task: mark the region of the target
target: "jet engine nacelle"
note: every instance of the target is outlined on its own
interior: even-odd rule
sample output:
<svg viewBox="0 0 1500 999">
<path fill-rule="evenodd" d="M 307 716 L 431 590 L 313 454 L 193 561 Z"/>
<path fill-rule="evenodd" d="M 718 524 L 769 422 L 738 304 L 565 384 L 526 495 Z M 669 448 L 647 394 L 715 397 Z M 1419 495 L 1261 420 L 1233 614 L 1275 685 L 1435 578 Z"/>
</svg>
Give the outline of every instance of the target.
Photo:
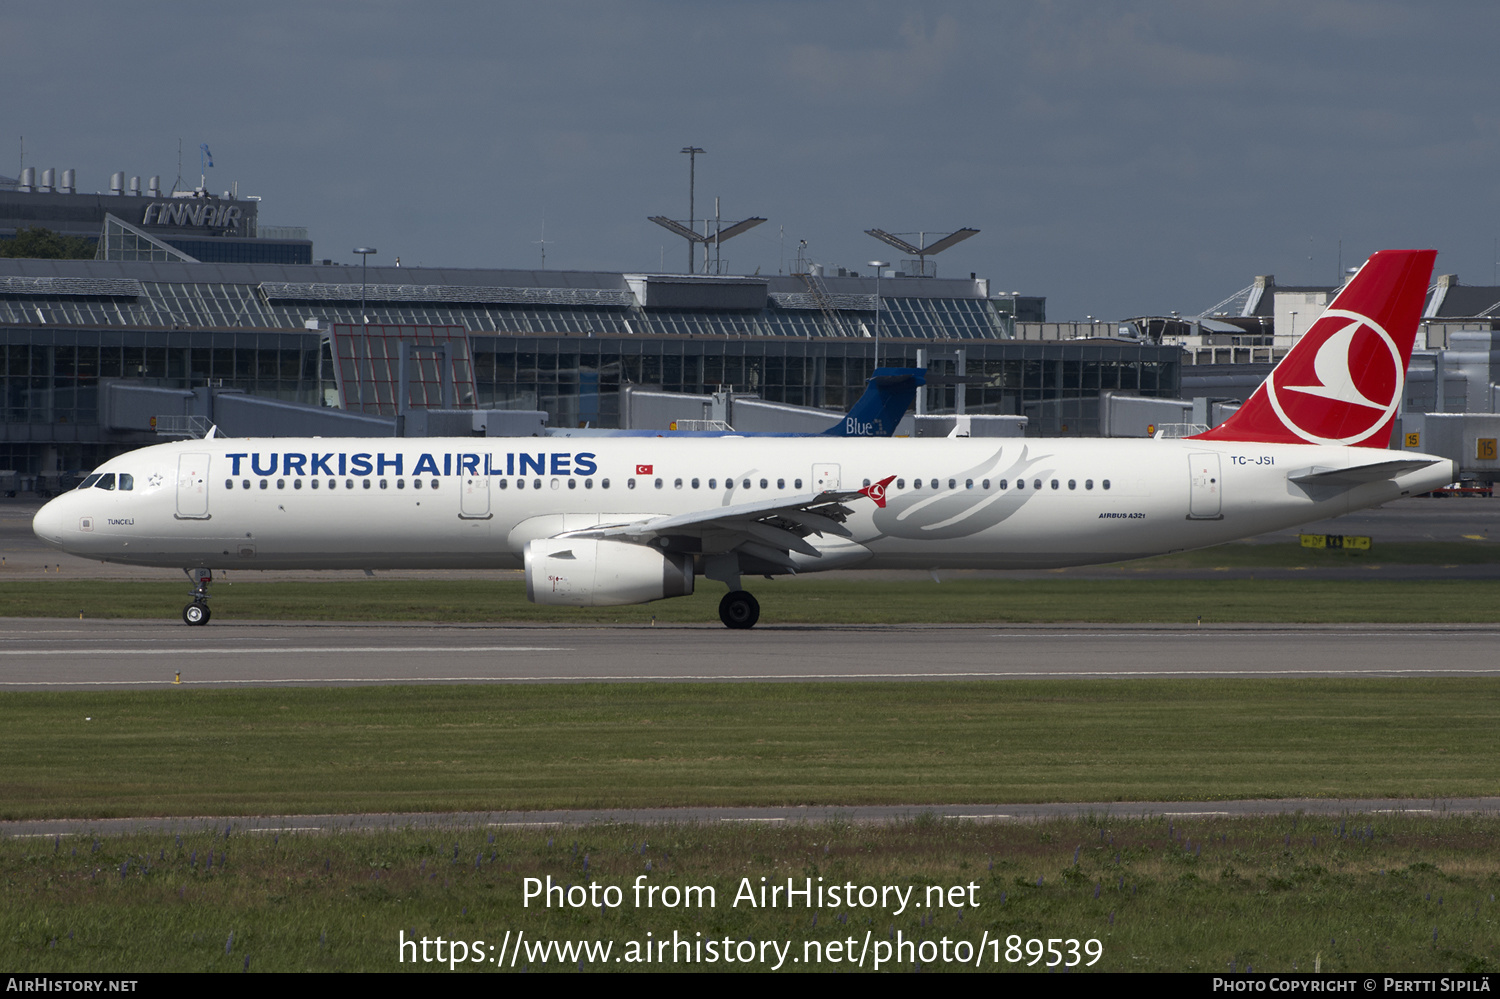
<svg viewBox="0 0 1500 999">
<path fill-rule="evenodd" d="M 668 554 L 644 545 L 597 539 L 546 538 L 529 541 L 524 548 L 527 599 L 537 604 L 579 606 L 610 606 L 636 604 L 693 593 L 694 571 L 692 556 Z"/>
</svg>

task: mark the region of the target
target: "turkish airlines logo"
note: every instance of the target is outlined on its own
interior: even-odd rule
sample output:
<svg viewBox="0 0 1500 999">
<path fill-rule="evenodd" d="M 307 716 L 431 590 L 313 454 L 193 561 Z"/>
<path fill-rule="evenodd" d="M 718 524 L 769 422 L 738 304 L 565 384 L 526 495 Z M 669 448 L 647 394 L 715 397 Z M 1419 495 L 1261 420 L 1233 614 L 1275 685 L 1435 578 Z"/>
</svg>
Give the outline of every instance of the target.
<svg viewBox="0 0 1500 999">
<path fill-rule="evenodd" d="M 886 507 L 886 488 L 896 477 L 893 475 L 860 490 L 858 494 L 870 497 L 880 509 Z"/>
<path fill-rule="evenodd" d="M 1385 329 L 1367 317 L 1347 310 L 1331 309 L 1322 315 L 1266 383 L 1268 399 L 1281 421 L 1297 436 L 1312 443 L 1328 445 L 1354 445 L 1368 439 L 1385 427 L 1400 403 L 1405 373 L 1399 348 Z"/>
<path fill-rule="evenodd" d="M 641 475 L 648 475 L 653 474 L 653 464 L 636 464 L 636 474 Z"/>
</svg>

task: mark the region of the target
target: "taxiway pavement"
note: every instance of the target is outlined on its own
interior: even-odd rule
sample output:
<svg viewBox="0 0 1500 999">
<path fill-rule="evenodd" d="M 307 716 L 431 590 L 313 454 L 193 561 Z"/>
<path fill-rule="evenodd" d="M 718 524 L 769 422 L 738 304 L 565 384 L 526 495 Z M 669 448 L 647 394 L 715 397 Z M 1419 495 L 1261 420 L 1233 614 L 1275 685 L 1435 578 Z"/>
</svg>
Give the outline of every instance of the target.
<svg viewBox="0 0 1500 999">
<path fill-rule="evenodd" d="M 177 622 L 0 619 L 0 690 L 198 688 L 443 683 L 929 681 L 1064 678 L 1500 676 L 1500 625 L 1127 626 L 1116 625 L 948 626 L 763 626 L 748 632 L 731 632 L 718 626 L 598 627 L 232 622 L 191 629 Z"/>
</svg>

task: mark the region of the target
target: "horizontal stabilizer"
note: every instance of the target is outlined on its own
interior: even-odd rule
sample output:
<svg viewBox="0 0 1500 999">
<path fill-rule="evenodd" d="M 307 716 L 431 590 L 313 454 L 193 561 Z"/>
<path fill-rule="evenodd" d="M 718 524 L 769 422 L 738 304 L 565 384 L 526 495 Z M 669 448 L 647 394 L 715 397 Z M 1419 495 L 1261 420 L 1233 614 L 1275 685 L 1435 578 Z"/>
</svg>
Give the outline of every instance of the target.
<svg viewBox="0 0 1500 999">
<path fill-rule="evenodd" d="M 1353 486 L 1365 483 L 1390 479 L 1437 464 L 1438 459 L 1414 459 L 1397 459 L 1341 469 L 1331 469 L 1315 467 L 1288 476 L 1289 481 L 1304 485 Z"/>
</svg>

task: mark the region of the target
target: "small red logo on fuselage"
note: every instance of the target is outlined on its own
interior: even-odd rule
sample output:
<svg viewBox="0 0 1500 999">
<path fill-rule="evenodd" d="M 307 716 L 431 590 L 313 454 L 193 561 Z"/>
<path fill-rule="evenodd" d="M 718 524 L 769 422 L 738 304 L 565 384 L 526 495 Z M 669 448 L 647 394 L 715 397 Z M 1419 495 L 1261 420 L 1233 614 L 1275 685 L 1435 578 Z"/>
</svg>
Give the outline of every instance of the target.
<svg viewBox="0 0 1500 999">
<path fill-rule="evenodd" d="M 886 488 L 896 477 L 892 475 L 859 491 L 860 495 L 867 496 L 873 500 L 879 508 L 884 508 L 886 504 Z"/>
<path fill-rule="evenodd" d="M 653 474 L 653 464 L 636 464 L 636 475 L 648 475 Z"/>
</svg>

